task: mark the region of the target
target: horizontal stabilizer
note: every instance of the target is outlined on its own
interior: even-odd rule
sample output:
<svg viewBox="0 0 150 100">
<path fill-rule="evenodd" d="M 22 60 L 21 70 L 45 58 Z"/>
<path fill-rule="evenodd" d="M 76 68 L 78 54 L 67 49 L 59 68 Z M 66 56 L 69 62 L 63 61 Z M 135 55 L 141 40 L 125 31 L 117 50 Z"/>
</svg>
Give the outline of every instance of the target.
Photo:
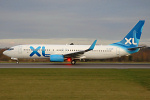
<svg viewBox="0 0 150 100">
<path fill-rule="evenodd" d="M 128 48 L 128 50 L 134 50 L 139 49 L 144 47 L 135 47 L 133 48 Z"/>
</svg>

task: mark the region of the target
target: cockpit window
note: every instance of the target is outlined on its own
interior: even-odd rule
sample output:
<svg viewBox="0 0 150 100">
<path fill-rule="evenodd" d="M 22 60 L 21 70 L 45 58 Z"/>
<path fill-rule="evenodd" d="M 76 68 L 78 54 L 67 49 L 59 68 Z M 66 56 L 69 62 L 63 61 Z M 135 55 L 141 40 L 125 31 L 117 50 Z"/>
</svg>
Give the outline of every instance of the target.
<svg viewBox="0 0 150 100">
<path fill-rule="evenodd" d="M 10 48 L 7 50 L 14 50 L 14 48 Z"/>
</svg>

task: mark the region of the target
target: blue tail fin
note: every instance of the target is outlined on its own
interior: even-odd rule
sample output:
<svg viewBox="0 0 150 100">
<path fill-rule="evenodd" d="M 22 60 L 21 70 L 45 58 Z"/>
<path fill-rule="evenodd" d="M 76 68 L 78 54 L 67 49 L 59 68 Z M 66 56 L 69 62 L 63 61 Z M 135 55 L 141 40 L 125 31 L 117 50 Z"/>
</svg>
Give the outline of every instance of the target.
<svg viewBox="0 0 150 100">
<path fill-rule="evenodd" d="M 124 38 L 122 38 L 124 39 L 119 42 L 113 44 L 116 45 L 122 46 L 127 48 L 131 48 L 138 47 L 139 42 L 143 28 L 145 21 L 146 20 L 140 20 L 133 28 Z"/>
</svg>

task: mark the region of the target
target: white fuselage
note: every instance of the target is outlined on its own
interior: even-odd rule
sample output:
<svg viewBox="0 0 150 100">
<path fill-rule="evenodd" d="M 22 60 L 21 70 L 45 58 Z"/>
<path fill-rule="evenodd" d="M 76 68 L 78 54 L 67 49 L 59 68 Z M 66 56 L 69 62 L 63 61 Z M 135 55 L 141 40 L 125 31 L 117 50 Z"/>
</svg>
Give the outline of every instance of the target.
<svg viewBox="0 0 150 100">
<path fill-rule="evenodd" d="M 6 55 L 12 58 L 30 58 L 34 59 L 39 58 L 49 58 L 49 55 L 58 54 L 58 55 L 62 55 L 76 52 L 88 49 L 90 45 L 36 45 L 38 44 L 34 45 L 34 44 L 32 45 L 20 45 L 12 47 L 14 49 L 12 50 L 7 50 L 3 53 Z M 84 54 L 77 56 L 79 57 L 73 58 L 76 59 L 104 59 L 118 57 L 126 55 L 129 55 L 129 53 L 128 53 L 123 49 L 116 46 L 106 45 L 104 46 L 100 45 L 96 45 L 94 49 L 90 51 L 84 53 Z"/>
</svg>

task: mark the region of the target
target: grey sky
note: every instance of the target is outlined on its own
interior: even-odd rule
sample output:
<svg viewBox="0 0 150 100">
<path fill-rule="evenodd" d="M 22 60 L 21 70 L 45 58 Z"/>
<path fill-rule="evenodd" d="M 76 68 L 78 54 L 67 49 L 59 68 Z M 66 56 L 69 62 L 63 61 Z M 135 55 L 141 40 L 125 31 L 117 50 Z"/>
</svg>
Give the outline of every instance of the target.
<svg viewBox="0 0 150 100">
<path fill-rule="evenodd" d="M 109 40 L 118 40 L 122 39 L 139 20 L 142 19 L 146 20 L 146 22 L 143 31 L 142 37 L 142 41 L 147 42 L 150 38 L 149 30 L 150 28 L 150 0 L 93 0 L 1 0 L 0 3 L 0 39 L 41 39 L 64 38 L 85 38 Z"/>
</svg>

